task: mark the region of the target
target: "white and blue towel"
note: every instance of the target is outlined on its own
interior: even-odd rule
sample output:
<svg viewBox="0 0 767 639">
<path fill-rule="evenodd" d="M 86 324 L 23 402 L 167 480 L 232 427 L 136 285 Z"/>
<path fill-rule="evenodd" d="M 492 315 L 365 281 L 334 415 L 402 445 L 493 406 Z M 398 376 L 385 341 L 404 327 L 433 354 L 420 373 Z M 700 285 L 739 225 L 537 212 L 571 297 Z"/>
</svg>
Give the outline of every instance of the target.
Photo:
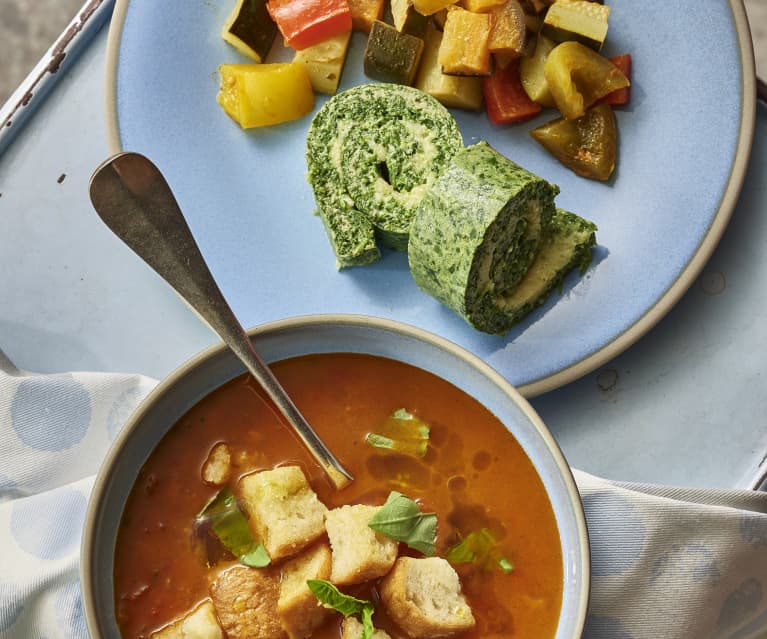
<svg viewBox="0 0 767 639">
<path fill-rule="evenodd" d="M 578 471 L 574 473 L 583 499 L 591 541 L 593 577 L 591 603 L 584 639 L 767 639 L 767 494 L 748 491 L 679 489 L 606 481 Z M 87 639 L 78 578 L 79 551 L 83 521 L 92 481 L 110 443 L 136 405 L 156 384 L 144 376 L 91 373 L 40 375 L 20 372 L 0 353 L 0 637 L 10 639 Z"/>
</svg>

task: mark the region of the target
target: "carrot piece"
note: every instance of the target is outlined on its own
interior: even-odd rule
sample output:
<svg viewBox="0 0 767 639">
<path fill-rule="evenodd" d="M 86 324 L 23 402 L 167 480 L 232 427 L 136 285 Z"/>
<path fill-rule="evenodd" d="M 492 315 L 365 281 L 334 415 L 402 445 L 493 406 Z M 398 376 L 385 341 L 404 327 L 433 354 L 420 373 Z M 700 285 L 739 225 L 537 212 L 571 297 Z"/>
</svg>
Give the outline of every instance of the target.
<svg viewBox="0 0 767 639">
<path fill-rule="evenodd" d="M 617 89 L 598 100 L 595 104 L 608 104 L 612 106 L 622 106 L 628 104 L 630 100 L 631 91 L 629 86 Z M 609 59 L 623 74 L 630 82 L 631 79 L 631 70 L 632 62 L 630 54 L 622 54 Z"/>
<path fill-rule="evenodd" d="M 529 98 L 521 82 L 519 70 L 519 59 L 513 59 L 505 67 L 497 66 L 492 75 L 482 78 L 484 97 L 488 116 L 494 124 L 503 124 L 525 121 L 534 117 L 540 113 L 542 107 Z"/>
<path fill-rule="evenodd" d="M 286 45 L 301 50 L 346 31 L 352 30 L 352 19 L 349 5 L 347 0 L 269 0 L 266 7 L 282 34 Z"/>
</svg>

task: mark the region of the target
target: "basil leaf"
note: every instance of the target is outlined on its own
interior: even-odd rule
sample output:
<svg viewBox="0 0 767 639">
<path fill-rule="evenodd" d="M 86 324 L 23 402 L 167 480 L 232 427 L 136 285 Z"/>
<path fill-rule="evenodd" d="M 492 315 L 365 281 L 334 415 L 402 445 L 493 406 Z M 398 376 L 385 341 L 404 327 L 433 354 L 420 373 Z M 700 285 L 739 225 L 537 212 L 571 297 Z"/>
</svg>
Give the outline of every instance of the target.
<svg viewBox="0 0 767 639">
<path fill-rule="evenodd" d="M 474 531 L 470 533 L 458 543 L 447 550 L 445 557 L 451 564 L 468 563 L 473 563 L 484 569 L 488 569 L 495 566 L 508 574 L 514 570 L 514 564 L 507 558 L 499 554 L 497 546 L 497 541 L 489 529 L 484 528 L 479 531 Z"/>
<path fill-rule="evenodd" d="M 335 585 L 328 581 L 319 579 L 308 579 L 307 585 L 311 591 L 319 601 L 344 615 L 346 617 L 356 614 L 361 614 L 366 608 L 373 609 L 373 605 L 371 601 L 359 599 L 341 592 Z"/>
<path fill-rule="evenodd" d="M 364 606 L 361 612 L 363 629 L 362 635 L 361 639 L 370 639 L 375 631 L 372 620 L 374 609 L 372 603 L 368 606 Z"/>
<path fill-rule="evenodd" d="M 263 567 L 271 563 L 265 548 L 252 536 L 247 520 L 238 507 L 236 498 L 228 487 L 223 487 L 214 497 L 209 500 L 197 516 L 197 522 L 207 522 L 214 534 L 225 548 L 233 555 L 240 558 L 240 562 L 253 567 Z"/>
<path fill-rule="evenodd" d="M 360 614 L 363 627 L 362 639 L 370 639 L 375 631 L 372 621 L 374 607 L 372 601 L 362 600 L 340 592 L 335 585 L 325 580 L 312 579 L 307 581 L 307 586 L 319 601 L 329 606 L 345 616 Z"/>
<path fill-rule="evenodd" d="M 511 573 L 515 567 L 513 563 L 509 561 L 506 557 L 501 557 L 498 561 L 499 566 L 504 573 Z"/>
<path fill-rule="evenodd" d="M 387 418 L 379 427 L 380 432 L 370 433 L 366 436 L 366 443 L 377 448 L 385 449 L 420 458 L 425 456 L 428 446 L 430 428 L 427 424 L 413 415 L 404 408 L 400 408 Z"/>
<path fill-rule="evenodd" d="M 268 566 L 271 562 L 269 555 L 263 544 L 258 543 L 254 549 L 240 556 L 240 562 L 245 565 L 250 567 L 259 568 Z"/>
<path fill-rule="evenodd" d="M 393 539 L 406 543 L 409 547 L 417 550 L 428 556 L 435 554 L 437 518 L 435 513 L 422 513 L 417 503 L 410 498 L 393 490 L 388 497 L 386 502 L 373 516 L 367 524 L 370 528 Z"/>
</svg>

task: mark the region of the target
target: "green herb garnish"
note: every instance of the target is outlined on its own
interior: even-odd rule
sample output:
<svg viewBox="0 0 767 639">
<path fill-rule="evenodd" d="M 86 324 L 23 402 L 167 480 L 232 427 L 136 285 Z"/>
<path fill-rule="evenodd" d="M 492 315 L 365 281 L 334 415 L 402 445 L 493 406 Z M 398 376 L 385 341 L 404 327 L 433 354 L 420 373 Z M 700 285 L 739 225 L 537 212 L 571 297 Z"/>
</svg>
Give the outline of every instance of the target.
<svg viewBox="0 0 767 639">
<path fill-rule="evenodd" d="M 270 564 L 271 560 L 265 547 L 259 542 L 254 549 L 240 556 L 240 562 L 247 566 L 257 568 L 265 567 Z"/>
<path fill-rule="evenodd" d="M 383 422 L 376 433 L 369 433 L 365 439 L 368 444 L 377 448 L 389 450 L 421 458 L 425 456 L 428 446 L 430 428 L 427 424 L 402 407 L 396 411 Z"/>
<path fill-rule="evenodd" d="M 514 569 L 513 563 L 509 561 L 506 557 L 502 557 L 497 561 L 498 565 L 503 572 L 507 573 L 511 573 Z"/>
<path fill-rule="evenodd" d="M 446 552 L 445 558 L 452 564 L 473 563 L 485 569 L 496 566 L 506 573 L 514 571 L 514 565 L 509 559 L 499 554 L 497 547 L 497 541 L 489 529 L 484 528 L 479 531 L 475 531 L 470 533 Z"/>
<path fill-rule="evenodd" d="M 214 497 L 210 499 L 196 517 L 198 522 L 208 522 L 212 531 L 224 547 L 244 564 L 253 567 L 266 567 L 271 561 L 265 548 L 253 537 L 246 519 L 238 507 L 236 498 L 228 487 L 223 487 Z"/>
<path fill-rule="evenodd" d="M 372 601 L 362 600 L 340 592 L 336 586 L 325 580 L 307 580 L 307 586 L 319 601 L 347 617 L 351 615 L 360 615 L 363 628 L 362 639 L 370 639 L 375 631 L 372 621 L 374 607 Z"/>
<path fill-rule="evenodd" d="M 385 503 L 368 522 L 370 528 L 393 539 L 406 543 L 409 547 L 417 550 L 428 556 L 434 555 L 435 550 L 437 518 L 435 513 L 422 513 L 417 503 L 410 498 L 393 490 L 389 495 Z"/>
</svg>

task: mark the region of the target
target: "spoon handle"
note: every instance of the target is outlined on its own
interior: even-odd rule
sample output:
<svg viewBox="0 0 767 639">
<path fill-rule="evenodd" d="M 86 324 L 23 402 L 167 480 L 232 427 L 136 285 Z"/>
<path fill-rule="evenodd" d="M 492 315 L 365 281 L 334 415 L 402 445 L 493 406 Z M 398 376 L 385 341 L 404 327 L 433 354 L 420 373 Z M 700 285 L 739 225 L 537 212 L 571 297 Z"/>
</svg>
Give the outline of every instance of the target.
<svg viewBox="0 0 767 639">
<path fill-rule="evenodd" d="M 225 299 L 208 268 L 171 190 L 162 174 L 150 160 L 137 153 L 121 153 L 107 160 L 95 170 L 90 183 L 90 197 L 96 211 L 107 226 L 157 273 L 167 281 L 209 325 L 238 357 L 285 417 L 337 489 L 344 487 L 353 479 L 318 436 L 300 412 L 256 350 Z"/>
</svg>

